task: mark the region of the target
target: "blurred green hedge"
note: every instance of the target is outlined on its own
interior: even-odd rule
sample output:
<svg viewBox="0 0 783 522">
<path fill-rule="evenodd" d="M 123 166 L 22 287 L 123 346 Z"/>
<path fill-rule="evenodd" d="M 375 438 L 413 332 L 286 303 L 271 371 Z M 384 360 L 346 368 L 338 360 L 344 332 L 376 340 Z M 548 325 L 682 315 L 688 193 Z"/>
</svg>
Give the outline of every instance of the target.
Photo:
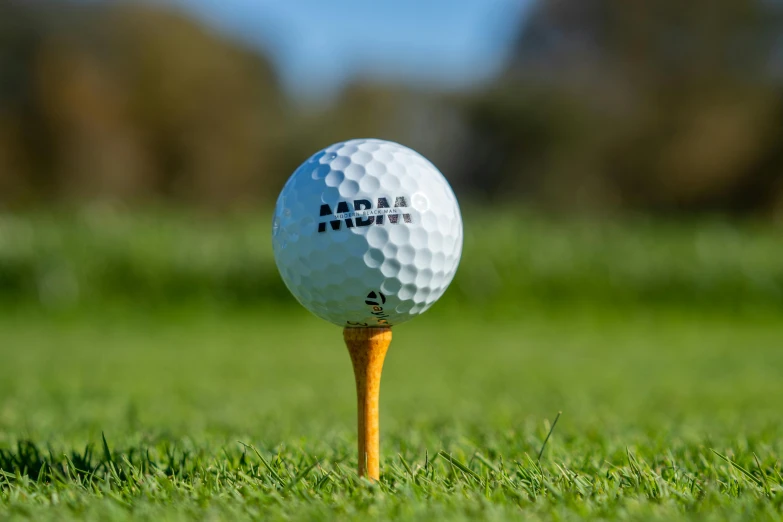
<svg viewBox="0 0 783 522">
<path fill-rule="evenodd" d="M 729 225 L 718 221 L 683 224 L 649 221 L 556 221 L 512 211 L 489 213 L 468 208 L 464 213 L 466 228 L 462 262 L 453 284 L 437 308 L 457 307 L 491 315 L 515 314 L 525 307 L 664 305 L 734 310 L 746 307 L 783 307 L 783 243 L 779 238 L 780 230 L 768 225 Z M 7 305 L 31 304 L 57 308 L 114 302 L 161 306 L 207 303 L 231 306 L 298 306 L 283 285 L 271 256 L 270 213 L 227 216 L 149 211 L 128 213 L 92 209 L 77 213 L 0 216 L 0 303 Z"/>
</svg>

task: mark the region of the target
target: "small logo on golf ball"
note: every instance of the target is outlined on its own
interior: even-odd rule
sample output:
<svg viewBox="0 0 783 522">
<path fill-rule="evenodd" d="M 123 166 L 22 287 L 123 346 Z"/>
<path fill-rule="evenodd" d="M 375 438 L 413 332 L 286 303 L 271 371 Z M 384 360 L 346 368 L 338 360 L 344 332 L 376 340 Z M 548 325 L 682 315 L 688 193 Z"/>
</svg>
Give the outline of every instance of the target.
<svg viewBox="0 0 783 522">
<path fill-rule="evenodd" d="M 384 218 L 387 217 L 390 224 L 399 224 L 401 216 L 404 223 L 408 224 L 412 223 L 411 214 L 397 209 L 407 209 L 408 205 L 405 196 L 395 197 L 394 207 L 390 207 L 389 198 L 383 197 L 377 198 L 377 205 L 373 207 L 372 202 L 367 199 L 353 200 L 353 211 L 347 201 L 339 201 L 334 211 L 328 204 L 321 204 L 320 209 L 320 217 L 332 216 L 334 218 L 327 221 L 323 221 L 318 224 L 318 233 L 326 232 L 328 222 L 332 230 L 340 230 L 344 221 L 346 228 L 361 227 L 372 225 L 384 225 Z"/>
<path fill-rule="evenodd" d="M 387 319 L 389 316 L 384 311 L 382 306 L 386 301 L 386 297 L 382 292 L 370 291 L 367 296 L 365 303 L 371 307 L 371 314 L 377 317 L 377 324 L 388 326 L 389 324 Z"/>
</svg>

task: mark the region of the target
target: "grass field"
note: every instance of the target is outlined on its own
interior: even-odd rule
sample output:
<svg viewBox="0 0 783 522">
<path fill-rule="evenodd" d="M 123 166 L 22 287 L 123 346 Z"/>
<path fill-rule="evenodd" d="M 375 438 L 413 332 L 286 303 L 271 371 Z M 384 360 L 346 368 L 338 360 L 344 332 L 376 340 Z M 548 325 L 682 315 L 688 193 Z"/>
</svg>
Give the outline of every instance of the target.
<svg viewBox="0 0 783 522">
<path fill-rule="evenodd" d="M 585 236 L 581 226 L 506 224 L 482 245 L 468 245 L 456 290 L 422 318 L 397 327 L 385 367 L 381 395 L 382 477 L 377 485 L 356 477 L 354 384 L 340 329 L 318 320 L 279 296 L 274 284 L 257 275 L 247 279 L 261 294 L 235 292 L 241 275 L 269 269 L 268 247 L 246 248 L 255 226 L 216 226 L 198 235 L 176 219 L 153 231 L 142 220 L 111 242 L 106 228 L 85 235 L 75 224 L 41 220 L 30 235 L 18 233 L 35 221 L 5 222 L 0 228 L 0 283 L 4 289 L 0 330 L 0 518 L 47 520 L 156 520 L 577 519 L 587 517 L 610 519 L 779 520 L 783 515 L 783 312 L 775 230 L 698 225 L 681 229 L 641 225 Z M 225 257 L 208 253 L 188 272 L 179 249 L 191 237 L 203 238 L 205 248 L 221 244 Z M 487 245 L 514 242 L 511 262 Z M 196 293 L 176 294 L 187 277 L 201 285 Z M 538 456 L 557 412 L 560 416 L 539 462 Z M 132 286 L 143 285 L 153 294 L 147 303 Z M 260 269 L 224 259 L 243 255 Z M 58 279 L 52 266 L 74 269 Z M 541 263 L 545 249 L 556 263 Z M 525 243 L 538 249 L 537 255 L 525 252 Z"/>
</svg>

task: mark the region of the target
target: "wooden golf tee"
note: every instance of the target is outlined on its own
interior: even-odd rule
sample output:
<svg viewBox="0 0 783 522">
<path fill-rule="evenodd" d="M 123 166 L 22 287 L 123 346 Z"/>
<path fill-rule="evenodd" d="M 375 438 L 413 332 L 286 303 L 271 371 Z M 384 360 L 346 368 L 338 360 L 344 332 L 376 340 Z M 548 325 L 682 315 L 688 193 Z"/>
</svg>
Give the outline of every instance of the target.
<svg viewBox="0 0 783 522">
<path fill-rule="evenodd" d="M 387 327 L 365 328 L 356 328 L 346 327 L 343 333 L 345 342 L 351 357 L 355 377 L 358 409 L 358 474 L 373 480 L 379 480 L 379 396 L 381 375 L 384 359 L 392 338 L 391 329 Z"/>
</svg>

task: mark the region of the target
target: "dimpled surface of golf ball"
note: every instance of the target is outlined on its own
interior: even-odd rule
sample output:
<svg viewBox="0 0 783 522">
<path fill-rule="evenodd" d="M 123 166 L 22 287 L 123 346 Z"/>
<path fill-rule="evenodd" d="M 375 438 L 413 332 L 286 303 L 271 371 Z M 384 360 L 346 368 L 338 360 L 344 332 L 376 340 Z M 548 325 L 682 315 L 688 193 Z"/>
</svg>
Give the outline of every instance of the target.
<svg viewBox="0 0 783 522">
<path fill-rule="evenodd" d="M 273 247 L 276 264 L 287 287 L 301 304 L 317 316 L 340 326 L 371 327 L 397 325 L 426 311 L 445 291 L 453 278 L 460 259 L 463 239 L 462 219 L 455 195 L 441 172 L 423 156 L 401 144 L 375 139 L 357 139 L 332 145 L 314 154 L 293 173 L 279 195 L 273 219 Z"/>
</svg>

